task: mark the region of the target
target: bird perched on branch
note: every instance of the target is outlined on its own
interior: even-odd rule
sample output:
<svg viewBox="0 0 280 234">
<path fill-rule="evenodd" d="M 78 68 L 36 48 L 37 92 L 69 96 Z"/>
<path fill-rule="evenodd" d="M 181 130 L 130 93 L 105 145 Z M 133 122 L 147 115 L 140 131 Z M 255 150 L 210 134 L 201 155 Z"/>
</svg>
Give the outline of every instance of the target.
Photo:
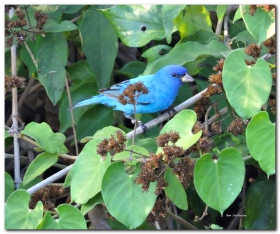
<svg viewBox="0 0 280 234">
<path fill-rule="evenodd" d="M 110 107 L 118 111 L 122 111 L 126 117 L 132 119 L 131 115 L 135 113 L 152 113 L 162 111 L 167 109 L 171 106 L 177 95 L 180 87 L 185 82 L 191 82 L 195 80 L 188 74 L 187 68 L 177 65 L 168 65 L 159 70 L 158 72 L 152 75 L 142 76 L 121 82 L 110 87 L 111 88 L 100 89 L 99 94 L 88 99 L 79 102 L 72 107 L 73 108 L 94 104 L 102 104 Z"/>
</svg>

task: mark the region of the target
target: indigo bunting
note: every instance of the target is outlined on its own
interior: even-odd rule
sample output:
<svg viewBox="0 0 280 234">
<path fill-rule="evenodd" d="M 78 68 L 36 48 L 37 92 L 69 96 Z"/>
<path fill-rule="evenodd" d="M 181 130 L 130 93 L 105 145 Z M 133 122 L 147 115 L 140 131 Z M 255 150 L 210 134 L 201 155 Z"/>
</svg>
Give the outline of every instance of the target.
<svg viewBox="0 0 280 234">
<path fill-rule="evenodd" d="M 109 88 L 99 90 L 100 94 L 79 102 L 72 107 L 73 108 L 99 103 L 111 107 L 115 110 L 124 112 L 125 116 L 131 119 L 131 115 L 134 114 L 134 107 L 136 113 L 152 113 L 162 111 L 167 109 L 171 106 L 177 95 L 180 87 L 185 82 L 191 82 L 195 80 L 188 74 L 187 68 L 177 65 L 168 65 L 159 70 L 158 72 L 152 75 L 142 76 L 128 80 L 122 82 L 114 85 Z M 127 89 L 133 85 L 138 84 L 142 83 L 146 89 L 146 92 L 136 91 L 135 94 L 135 103 L 133 104 L 127 100 L 130 98 L 126 94 Z"/>
</svg>

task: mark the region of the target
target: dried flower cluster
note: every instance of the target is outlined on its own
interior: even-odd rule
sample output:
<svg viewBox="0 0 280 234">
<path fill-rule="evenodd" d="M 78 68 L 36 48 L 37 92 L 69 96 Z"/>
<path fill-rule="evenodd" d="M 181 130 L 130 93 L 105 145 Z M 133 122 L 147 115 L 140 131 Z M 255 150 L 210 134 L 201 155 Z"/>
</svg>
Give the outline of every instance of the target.
<svg viewBox="0 0 280 234">
<path fill-rule="evenodd" d="M 26 78 L 25 78 L 21 76 L 12 77 L 8 76 L 5 76 L 5 87 L 6 91 L 11 91 L 12 89 L 17 87 L 18 88 L 24 88 L 26 84 Z"/>
<path fill-rule="evenodd" d="M 210 101 L 209 98 L 203 97 L 205 98 L 200 99 L 199 101 L 195 103 L 194 110 L 195 111 L 197 115 L 197 119 L 199 119 L 199 120 L 203 118 L 206 112 L 210 105 Z M 210 85 L 208 88 L 211 87 Z"/>
<path fill-rule="evenodd" d="M 34 17 L 36 21 L 37 22 L 36 27 L 38 30 L 42 30 L 43 26 L 46 24 L 48 17 L 45 13 L 43 13 L 40 11 L 36 11 L 34 15 Z"/>
<path fill-rule="evenodd" d="M 276 99 L 274 98 L 269 98 L 269 104 L 271 107 L 271 112 L 274 114 L 276 114 Z"/>
<path fill-rule="evenodd" d="M 119 153 L 117 152 L 122 152 L 125 148 L 126 139 L 122 132 L 118 130 L 116 132 L 116 138 L 113 134 L 109 139 L 106 138 L 99 143 L 97 147 L 97 153 L 101 155 L 101 156 L 105 156 L 108 152 Z"/>
<path fill-rule="evenodd" d="M 12 46 L 17 40 L 17 43 L 22 44 L 26 38 L 30 33 L 35 33 L 33 30 L 34 26 L 30 25 L 29 26 L 30 22 L 28 23 L 26 17 L 27 19 L 26 15 L 20 7 L 15 5 L 6 5 L 8 6 L 5 6 L 6 13 L 11 7 L 16 8 L 15 13 L 18 19 L 14 20 L 11 20 L 5 19 L 5 38 L 6 36 L 5 45 L 8 46 Z M 40 11 L 36 11 L 34 15 L 34 17 L 36 20 L 36 24 L 35 28 L 39 30 L 42 30 L 43 26 L 47 23 L 48 16 Z M 25 9 L 27 8 L 22 8 Z M 13 39 L 16 38 L 15 40 Z"/>
<path fill-rule="evenodd" d="M 57 199 L 61 197 L 63 194 L 65 190 L 62 186 L 53 185 L 49 185 L 49 186 L 43 188 L 32 194 L 31 199 L 29 203 L 29 207 L 30 209 L 34 209 L 35 208 L 38 201 L 42 201 L 44 207 L 44 211 L 45 210 L 55 211 L 56 205 L 55 203 Z"/>
<path fill-rule="evenodd" d="M 222 74 L 222 73 L 224 62 L 225 61 L 222 57 L 212 69 L 218 73 L 210 75 L 208 79 L 210 83 L 212 83 L 207 89 L 205 93 L 202 96 L 206 98 L 216 94 L 221 94 L 223 91 Z"/>
<path fill-rule="evenodd" d="M 262 43 L 269 49 L 269 53 L 271 54 L 275 54 L 276 52 L 276 39 L 275 35 L 271 37 Z"/>
<path fill-rule="evenodd" d="M 137 99 L 142 92 L 142 94 L 146 94 L 149 92 L 147 87 L 141 82 L 136 82 L 138 83 L 128 85 L 128 87 L 124 90 L 122 94 L 118 95 L 118 99 L 121 104 L 126 105 L 127 103 L 135 105 L 137 104 Z"/>
<path fill-rule="evenodd" d="M 262 47 L 256 44 L 253 43 L 249 45 L 245 48 L 245 53 L 251 56 L 255 59 L 259 58 L 260 56 Z"/>
<path fill-rule="evenodd" d="M 234 120 L 229 124 L 228 128 L 227 126 L 227 131 L 232 134 L 236 136 L 239 135 L 243 134 L 247 125 L 247 121 L 246 123 L 242 118 L 238 118 Z"/>
</svg>

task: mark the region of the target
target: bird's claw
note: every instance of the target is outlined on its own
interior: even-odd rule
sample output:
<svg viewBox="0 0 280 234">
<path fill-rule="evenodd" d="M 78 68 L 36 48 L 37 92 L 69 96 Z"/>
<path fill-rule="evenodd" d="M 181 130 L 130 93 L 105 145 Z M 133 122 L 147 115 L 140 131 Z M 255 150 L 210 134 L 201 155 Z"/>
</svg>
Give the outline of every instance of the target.
<svg viewBox="0 0 280 234">
<path fill-rule="evenodd" d="M 141 133 L 144 134 L 149 130 L 147 126 L 141 123 L 143 122 L 139 121 L 138 125 L 139 123 L 139 126 L 141 126 L 143 132 Z"/>
<path fill-rule="evenodd" d="M 173 108 L 171 107 L 167 109 L 166 110 L 166 111 L 170 116 L 171 117 L 175 115 L 176 113 L 177 115 L 177 111 Z"/>
</svg>

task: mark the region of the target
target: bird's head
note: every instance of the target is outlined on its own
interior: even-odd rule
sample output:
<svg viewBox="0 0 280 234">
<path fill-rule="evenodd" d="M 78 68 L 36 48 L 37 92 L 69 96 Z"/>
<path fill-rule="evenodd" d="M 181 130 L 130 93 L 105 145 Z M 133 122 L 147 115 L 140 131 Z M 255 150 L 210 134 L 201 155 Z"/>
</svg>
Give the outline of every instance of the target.
<svg viewBox="0 0 280 234">
<path fill-rule="evenodd" d="M 192 82 L 194 81 L 193 77 L 191 77 L 188 73 L 187 69 L 185 67 L 178 65 L 168 65 L 159 70 L 158 73 L 160 73 L 160 75 L 164 75 L 169 77 L 176 78 L 180 79 L 182 82 Z"/>
</svg>

